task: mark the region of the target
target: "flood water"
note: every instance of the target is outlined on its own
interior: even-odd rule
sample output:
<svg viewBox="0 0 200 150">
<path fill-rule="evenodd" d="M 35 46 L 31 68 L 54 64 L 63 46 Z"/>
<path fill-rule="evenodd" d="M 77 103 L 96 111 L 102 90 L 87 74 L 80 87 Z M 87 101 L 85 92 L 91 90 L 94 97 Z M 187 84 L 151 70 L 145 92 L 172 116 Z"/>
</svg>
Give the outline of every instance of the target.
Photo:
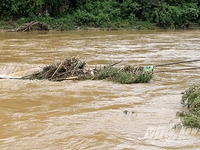
<svg viewBox="0 0 200 150">
<path fill-rule="evenodd" d="M 95 150 L 99 149 L 122 150 L 134 149 L 138 150 L 185 149 L 190 149 L 195 150 L 199 148 L 200 132 L 186 130 L 182 127 L 178 131 L 171 127 L 181 120 L 175 115 L 182 107 L 180 103 L 181 99 L 181 93 L 194 83 L 198 83 L 200 70 L 181 70 L 183 71 L 155 73 L 154 77 L 150 83 L 125 85 L 111 82 L 106 80 L 102 81 L 89 80 L 85 81 L 66 81 L 58 82 L 30 80 L 0 79 L 0 149 L 10 150 L 17 149 L 23 150 L 34 149 L 45 149 L 49 150 L 62 149 L 77 150 L 81 149 Z M 77 57 L 86 62 L 92 68 L 98 66 L 116 62 L 123 60 L 117 67 L 128 65 L 140 66 L 162 64 L 181 61 L 200 59 L 200 30 L 181 30 L 179 31 L 87 31 L 51 32 L 15 33 L 0 32 L 0 75 L 17 73 L 21 75 L 28 70 L 42 68 L 66 57 Z M 155 71 L 196 67 L 200 67 L 200 62 L 189 62 L 191 63 L 178 64 L 170 66 L 155 67 Z"/>
</svg>

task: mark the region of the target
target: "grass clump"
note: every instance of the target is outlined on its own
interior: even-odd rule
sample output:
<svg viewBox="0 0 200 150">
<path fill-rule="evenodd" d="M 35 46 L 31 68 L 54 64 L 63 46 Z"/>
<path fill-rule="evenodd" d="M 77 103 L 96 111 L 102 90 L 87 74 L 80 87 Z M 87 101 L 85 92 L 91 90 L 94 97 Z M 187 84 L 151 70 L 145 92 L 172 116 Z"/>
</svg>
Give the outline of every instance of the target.
<svg viewBox="0 0 200 150">
<path fill-rule="evenodd" d="M 111 80 L 118 83 L 124 84 L 141 83 L 146 83 L 150 82 L 150 81 L 153 77 L 153 73 L 151 72 L 145 72 L 140 68 L 137 67 L 135 68 L 131 66 L 126 66 L 120 69 L 115 68 L 111 65 L 107 66 L 102 69 L 98 70 L 98 71 L 93 79 L 97 80 L 101 80 L 106 79 Z"/>
<path fill-rule="evenodd" d="M 178 116 L 184 117 L 183 118 L 182 123 L 186 126 L 194 128 L 200 128 L 200 85 L 194 85 L 184 92 L 182 97 L 181 104 L 185 107 L 187 107 L 187 111 L 183 112 L 179 112 L 179 114 L 182 114 Z"/>
</svg>

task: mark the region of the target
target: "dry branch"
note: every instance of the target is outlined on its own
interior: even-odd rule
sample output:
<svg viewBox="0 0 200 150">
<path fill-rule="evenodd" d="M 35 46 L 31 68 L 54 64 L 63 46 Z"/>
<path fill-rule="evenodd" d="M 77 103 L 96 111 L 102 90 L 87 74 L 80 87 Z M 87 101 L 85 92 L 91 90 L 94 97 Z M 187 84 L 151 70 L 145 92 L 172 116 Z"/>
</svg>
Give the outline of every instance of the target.
<svg viewBox="0 0 200 150">
<path fill-rule="evenodd" d="M 30 31 L 36 28 L 38 29 L 36 30 L 49 30 L 50 28 L 48 25 L 42 22 L 30 22 L 28 23 L 27 23 L 23 25 L 11 30 L 7 30 L 7 32 L 25 32 Z"/>
</svg>

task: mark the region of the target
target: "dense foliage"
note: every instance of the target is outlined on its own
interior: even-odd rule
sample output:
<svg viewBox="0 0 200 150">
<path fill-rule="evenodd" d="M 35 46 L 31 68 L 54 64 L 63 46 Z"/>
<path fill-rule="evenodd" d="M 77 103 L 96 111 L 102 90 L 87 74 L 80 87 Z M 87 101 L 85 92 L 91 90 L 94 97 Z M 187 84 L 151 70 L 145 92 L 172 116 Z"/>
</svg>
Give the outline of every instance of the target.
<svg viewBox="0 0 200 150">
<path fill-rule="evenodd" d="M 93 79 L 97 80 L 101 80 L 106 79 L 119 83 L 124 84 L 141 83 L 149 83 L 153 77 L 153 72 L 151 71 L 145 71 L 136 67 L 130 66 L 126 66 L 120 69 L 115 68 L 111 65 L 108 65 L 102 69 L 98 70 Z"/>
<path fill-rule="evenodd" d="M 109 28 L 114 27 L 118 28 L 131 27 L 135 27 L 142 23 L 146 22 L 148 25 L 151 24 L 161 27 L 166 28 L 173 27 L 188 27 L 191 23 L 196 23 L 200 24 L 200 0 L 158 0 L 92 0 L 25 0 L 1 0 L 0 9 L 0 20 L 8 21 L 9 20 L 19 20 L 19 23 L 27 22 L 31 20 L 35 20 L 44 21 L 50 24 L 58 25 L 71 26 L 103 27 Z"/>
<path fill-rule="evenodd" d="M 187 126 L 196 128 L 200 128 L 200 97 L 200 85 L 194 85 L 189 88 L 189 89 L 184 92 L 182 98 L 182 102 L 181 100 L 182 105 L 187 107 L 187 110 L 185 111 L 180 112 L 177 114 L 183 117 L 183 124 Z"/>
</svg>

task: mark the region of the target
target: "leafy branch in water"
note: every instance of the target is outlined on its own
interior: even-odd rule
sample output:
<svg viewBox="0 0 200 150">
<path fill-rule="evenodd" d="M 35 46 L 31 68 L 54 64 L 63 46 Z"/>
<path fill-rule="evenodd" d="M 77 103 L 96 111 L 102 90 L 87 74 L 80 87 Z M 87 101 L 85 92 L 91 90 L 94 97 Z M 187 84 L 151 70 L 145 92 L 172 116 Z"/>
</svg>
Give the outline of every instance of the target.
<svg viewBox="0 0 200 150">
<path fill-rule="evenodd" d="M 153 77 L 153 72 L 143 71 L 142 67 L 138 68 L 138 67 L 135 68 L 131 66 L 126 66 L 123 68 L 119 69 L 112 67 L 114 66 L 108 65 L 110 66 L 105 67 L 102 69 L 100 69 L 93 79 L 100 80 L 106 79 L 123 84 L 141 83 L 146 83 L 150 82 L 150 81 Z"/>
<path fill-rule="evenodd" d="M 181 104 L 185 107 L 187 107 L 187 111 L 183 112 L 178 112 L 178 115 L 182 117 L 183 117 L 183 124 L 189 127 L 195 127 L 200 128 L 200 85 L 194 85 L 184 92 L 182 97 Z"/>
</svg>

